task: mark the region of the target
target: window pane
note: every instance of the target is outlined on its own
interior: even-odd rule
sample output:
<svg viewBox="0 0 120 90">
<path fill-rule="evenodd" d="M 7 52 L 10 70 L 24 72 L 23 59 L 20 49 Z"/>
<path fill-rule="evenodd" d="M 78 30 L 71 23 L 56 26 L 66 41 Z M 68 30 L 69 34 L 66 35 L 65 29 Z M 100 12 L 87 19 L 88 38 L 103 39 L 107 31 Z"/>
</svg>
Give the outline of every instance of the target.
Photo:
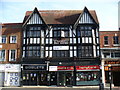
<svg viewBox="0 0 120 90">
<path fill-rule="evenodd" d="M 114 44 L 119 44 L 119 37 L 118 36 L 114 36 L 113 39 L 114 43 L 113 41 Z"/>
<path fill-rule="evenodd" d="M 10 61 L 15 61 L 15 50 L 11 50 L 10 53 Z"/>
<path fill-rule="evenodd" d="M 104 44 L 108 44 L 108 36 L 104 36 Z"/>
<path fill-rule="evenodd" d="M 16 36 L 11 36 L 10 39 L 10 43 L 16 43 Z"/>
<path fill-rule="evenodd" d="M 5 59 L 5 50 L 0 50 L 0 61 L 4 61 Z"/>
<path fill-rule="evenodd" d="M 2 36 L 2 43 L 6 43 L 6 36 Z"/>
</svg>

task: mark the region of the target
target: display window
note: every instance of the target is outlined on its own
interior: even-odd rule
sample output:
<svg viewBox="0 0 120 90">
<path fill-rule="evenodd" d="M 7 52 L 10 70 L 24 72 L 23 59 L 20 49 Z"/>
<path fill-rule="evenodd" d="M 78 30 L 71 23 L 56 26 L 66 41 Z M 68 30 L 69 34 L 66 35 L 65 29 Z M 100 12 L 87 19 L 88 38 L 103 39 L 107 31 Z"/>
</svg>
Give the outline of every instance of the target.
<svg viewBox="0 0 120 90">
<path fill-rule="evenodd" d="M 91 84 L 98 84 L 99 82 L 99 74 L 100 73 L 91 71 L 87 72 L 83 71 L 84 72 L 77 72 L 76 75 L 76 85 L 82 85 L 86 84 L 86 83 L 90 85 Z"/>
</svg>

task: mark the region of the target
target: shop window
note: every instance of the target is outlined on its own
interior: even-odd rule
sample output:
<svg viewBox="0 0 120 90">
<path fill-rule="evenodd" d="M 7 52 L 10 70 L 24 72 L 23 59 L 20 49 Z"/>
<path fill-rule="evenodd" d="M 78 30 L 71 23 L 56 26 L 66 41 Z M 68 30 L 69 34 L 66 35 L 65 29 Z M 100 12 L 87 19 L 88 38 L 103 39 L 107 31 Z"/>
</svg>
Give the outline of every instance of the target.
<svg viewBox="0 0 120 90">
<path fill-rule="evenodd" d="M 5 50 L 0 50 L 0 61 L 4 61 L 5 59 Z"/>
<path fill-rule="evenodd" d="M 77 72 L 76 75 L 76 82 L 77 80 L 76 85 L 84 85 L 87 81 L 87 83 L 90 82 L 92 82 L 88 84 L 90 84 L 94 83 L 95 84 L 96 83 L 97 84 L 99 80 L 99 77 L 98 72 L 94 72 L 90 71 L 92 72 Z"/>
</svg>

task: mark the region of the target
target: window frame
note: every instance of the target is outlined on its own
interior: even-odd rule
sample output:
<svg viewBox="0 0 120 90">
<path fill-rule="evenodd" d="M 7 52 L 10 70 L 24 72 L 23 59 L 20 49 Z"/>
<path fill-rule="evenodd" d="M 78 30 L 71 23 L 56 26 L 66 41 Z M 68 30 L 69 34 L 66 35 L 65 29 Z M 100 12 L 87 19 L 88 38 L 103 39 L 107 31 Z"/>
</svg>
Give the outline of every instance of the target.
<svg viewBox="0 0 120 90">
<path fill-rule="evenodd" d="M 3 51 L 5 51 L 4 54 L 4 60 L 2 58 L 2 51 L 4 50 L 0 50 L 1 54 L 0 52 L 1 56 L 0 62 L 1 61 L 5 61 L 6 57 L 6 50 Z"/>
<path fill-rule="evenodd" d="M 119 44 L 119 36 L 113 36 L 113 44 L 116 44 L 114 45 Z"/>
<path fill-rule="evenodd" d="M 109 45 L 109 37 L 108 36 L 104 36 L 104 45 Z M 107 38 L 107 39 L 106 40 L 106 38 Z M 107 43 L 106 44 L 106 42 L 107 42 Z"/>
<path fill-rule="evenodd" d="M 17 55 L 16 51 L 17 52 L 18 51 L 14 49 L 10 49 L 12 50 L 9 50 L 9 61 L 15 61 L 16 61 Z M 15 56 L 14 60 L 11 59 L 11 51 L 14 50 L 15 50 L 15 55 L 13 56 Z"/>
<path fill-rule="evenodd" d="M 11 35 L 10 38 L 10 43 L 18 43 L 17 42 L 17 36 L 15 35 Z M 13 41 L 12 39 L 14 38 L 11 38 L 15 36 L 16 37 L 16 41 L 14 42 Z"/>
</svg>

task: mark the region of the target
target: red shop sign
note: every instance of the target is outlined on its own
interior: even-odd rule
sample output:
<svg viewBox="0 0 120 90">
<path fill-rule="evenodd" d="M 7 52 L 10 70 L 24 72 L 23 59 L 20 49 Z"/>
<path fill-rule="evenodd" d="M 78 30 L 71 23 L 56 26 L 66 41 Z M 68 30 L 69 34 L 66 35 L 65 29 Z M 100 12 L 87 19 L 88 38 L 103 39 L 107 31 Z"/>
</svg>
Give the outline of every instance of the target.
<svg viewBox="0 0 120 90">
<path fill-rule="evenodd" d="M 72 66 L 58 66 L 57 69 L 60 70 L 74 70 L 74 67 Z"/>
<path fill-rule="evenodd" d="M 89 66 L 76 66 L 76 70 L 99 70 L 100 68 L 100 66 L 96 65 L 91 65 Z"/>
</svg>

